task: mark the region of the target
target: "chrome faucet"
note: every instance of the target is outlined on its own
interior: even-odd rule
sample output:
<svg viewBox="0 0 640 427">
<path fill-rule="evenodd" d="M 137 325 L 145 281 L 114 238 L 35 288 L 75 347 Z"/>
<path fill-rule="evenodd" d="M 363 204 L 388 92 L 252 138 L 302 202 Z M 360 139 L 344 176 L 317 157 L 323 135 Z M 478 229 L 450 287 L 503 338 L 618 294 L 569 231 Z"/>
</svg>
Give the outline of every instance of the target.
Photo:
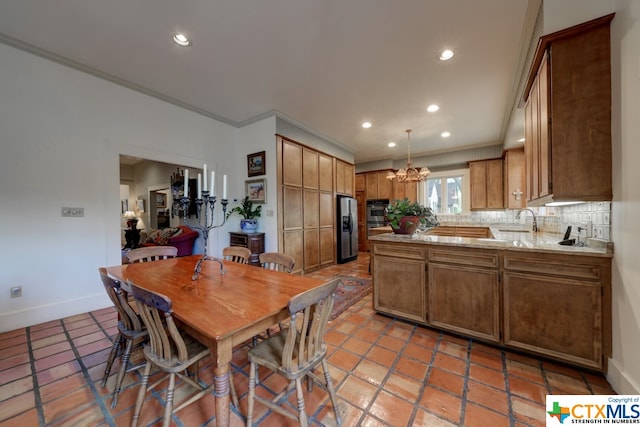
<svg viewBox="0 0 640 427">
<path fill-rule="evenodd" d="M 520 209 L 517 213 L 515 219 L 519 219 L 522 212 L 524 211 L 528 211 L 532 214 L 533 220 L 533 232 L 537 232 L 538 231 L 537 222 L 535 214 L 531 209 L 527 208 L 523 209 Z"/>
</svg>

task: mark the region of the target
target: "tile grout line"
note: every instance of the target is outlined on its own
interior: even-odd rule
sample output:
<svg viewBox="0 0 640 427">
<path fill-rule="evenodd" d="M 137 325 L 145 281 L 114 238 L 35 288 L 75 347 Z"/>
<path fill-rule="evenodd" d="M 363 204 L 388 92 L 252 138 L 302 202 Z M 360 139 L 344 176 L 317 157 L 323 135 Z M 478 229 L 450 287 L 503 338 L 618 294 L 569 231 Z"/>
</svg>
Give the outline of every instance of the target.
<svg viewBox="0 0 640 427">
<path fill-rule="evenodd" d="M 94 400 L 98 405 L 104 417 L 105 422 L 109 424 L 112 427 L 117 427 L 108 409 L 105 405 L 104 399 L 102 399 L 91 378 L 87 368 L 84 363 L 81 357 L 65 323 L 64 323 L 63 318 L 61 322 L 64 333 L 69 343 L 74 354 L 75 358 L 79 365 L 83 375 L 91 391 L 94 396 Z"/>
<path fill-rule="evenodd" d="M 40 426 L 46 426 L 44 411 L 38 378 L 37 377 L 37 372 L 35 364 L 35 358 L 32 345 L 31 334 L 31 327 L 25 327 L 25 333 L 27 342 L 29 357 L 29 361 L 32 373 L 33 389 L 35 405 L 35 408 L 37 412 L 38 421 Z"/>
<path fill-rule="evenodd" d="M 431 359 L 428 363 L 427 372 L 426 372 L 419 391 L 414 404 L 414 408 L 412 412 L 412 415 L 409 420 L 408 426 L 412 425 L 420 409 L 421 409 L 419 401 L 420 402 L 428 385 L 434 366 L 436 355 L 442 339 L 442 333 L 438 333 L 438 337 L 435 344 L 433 348 Z M 415 328 L 412 334 L 412 337 L 415 333 Z M 425 411 L 432 413 L 425 408 Z M 437 416 L 436 413 L 432 415 Z"/>
</svg>

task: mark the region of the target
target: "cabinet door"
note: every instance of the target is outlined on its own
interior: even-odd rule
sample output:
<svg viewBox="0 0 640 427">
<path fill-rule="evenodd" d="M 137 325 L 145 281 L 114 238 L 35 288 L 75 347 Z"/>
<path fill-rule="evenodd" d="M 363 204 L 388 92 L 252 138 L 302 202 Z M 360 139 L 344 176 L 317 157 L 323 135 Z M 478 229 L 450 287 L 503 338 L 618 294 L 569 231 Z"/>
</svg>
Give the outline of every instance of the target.
<svg viewBox="0 0 640 427">
<path fill-rule="evenodd" d="M 525 175 L 525 158 L 523 149 L 513 149 L 505 151 L 504 167 L 505 187 L 504 189 L 505 197 L 504 207 L 510 209 L 520 209 L 526 207 L 525 200 L 526 196 Z"/>
<path fill-rule="evenodd" d="M 333 263 L 334 257 L 334 240 L 335 234 L 332 228 L 321 228 L 319 240 L 320 240 L 320 264 L 321 266 Z"/>
<path fill-rule="evenodd" d="M 550 101 L 550 90 L 548 60 L 548 55 L 545 55 L 540 66 L 538 77 L 538 136 L 536 140 L 538 147 L 538 165 L 537 169 L 538 177 L 538 197 L 543 197 L 551 194 L 552 180 L 552 163 L 550 162 L 551 144 L 549 123 L 550 119 L 549 103 Z"/>
<path fill-rule="evenodd" d="M 309 230 L 304 230 L 304 270 L 307 271 L 319 267 L 320 256 L 320 252 L 319 229 L 313 229 Z"/>
<path fill-rule="evenodd" d="M 603 368 L 602 347 L 602 308 L 601 287 L 599 283 L 572 279 L 504 271 L 504 341 L 507 346 L 525 350 L 590 367 L 599 369 Z"/>
<path fill-rule="evenodd" d="M 361 191 L 364 192 L 366 188 L 365 179 L 365 174 L 361 173 L 359 173 L 355 175 L 355 191 L 356 193 Z"/>
<path fill-rule="evenodd" d="M 303 216 L 304 220 L 303 225 L 305 229 L 314 228 L 318 228 L 320 223 L 319 196 L 318 191 L 314 190 L 303 190 L 303 200 L 304 206 L 303 210 L 304 214 Z"/>
<path fill-rule="evenodd" d="M 336 192 L 340 194 L 344 194 L 345 188 L 344 176 L 345 172 L 345 166 L 344 162 L 340 161 L 341 160 L 336 159 L 335 164 L 335 170 L 336 182 L 335 189 L 336 187 Z"/>
<path fill-rule="evenodd" d="M 410 247 L 385 245 L 375 243 L 374 251 L 373 268 L 374 296 L 374 309 L 392 315 L 426 324 L 426 280 L 424 255 L 422 250 Z"/>
<path fill-rule="evenodd" d="M 470 163 L 470 179 L 471 201 L 470 209 L 485 209 L 487 206 L 486 179 L 486 163 L 482 161 Z"/>
<path fill-rule="evenodd" d="M 301 273 L 304 269 L 304 254 L 303 250 L 304 246 L 303 230 L 286 231 L 283 234 L 283 252 L 288 255 L 294 258 L 295 264 L 292 273 Z"/>
<path fill-rule="evenodd" d="M 487 203 L 486 207 L 490 209 L 498 209 L 504 207 L 503 186 L 503 172 L 502 159 L 486 160 L 486 197 Z"/>
<path fill-rule="evenodd" d="M 390 180 L 386 178 L 388 172 L 384 171 L 376 172 L 377 180 L 377 187 L 378 191 L 377 198 L 382 199 L 390 199 L 392 196 L 392 184 Z"/>
<path fill-rule="evenodd" d="M 282 166 L 283 168 L 282 173 L 283 185 L 298 186 L 298 187 L 302 186 L 302 148 L 298 145 L 285 140 L 283 140 L 282 145 Z"/>
<path fill-rule="evenodd" d="M 428 267 L 429 271 L 428 279 L 429 295 L 429 321 L 431 325 L 444 329 L 494 342 L 500 342 L 500 322 L 499 273 L 495 270 L 481 269 L 464 266 L 430 263 Z"/>
<path fill-rule="evenodd" d="M 366 196 L 367 200 L 374 199 L 378 199 L 378 184 L 377 173 L 373 172 L 366 173 Z"/>
<path fill-rule="evenodd" d="M 286 209 L 283 209 L 283 228 L 285 231 L 295 229 L 301 229 L 303 226 L 303 204 L 302 189 L 293 187 L 283 187 L 283 205 Z"/>
<path fill-rule="evenodd" d="M 303 149 L 303 187 L 313 189 L 318 189 L 319 180 L 318 177 L 318 153 L 307 149 Z"/>
<path fill-rule="evenodd" d="M 354 185 L 355 169 L 354 165 L 350 164 L 345 164 L 344 173 L 345 173 L 344 180 L 344 192 L 346 195 L 353 196 L 354 194 Z"/>
<path fill-rule="evenodd" d="M 324 191 L 333 192 L 333 160 L 332 158 L 322 154 L 319 154 L 318 157 L 319 183 L 319 187 L 320 191 Z"/>
</svg>

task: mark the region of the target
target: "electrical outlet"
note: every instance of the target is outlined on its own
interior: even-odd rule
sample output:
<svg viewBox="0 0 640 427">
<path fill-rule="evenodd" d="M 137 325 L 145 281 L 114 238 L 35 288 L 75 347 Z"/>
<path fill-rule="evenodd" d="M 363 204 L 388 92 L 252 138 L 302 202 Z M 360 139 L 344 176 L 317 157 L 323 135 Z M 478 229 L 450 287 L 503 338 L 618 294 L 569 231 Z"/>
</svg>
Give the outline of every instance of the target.
<svg viewBox="0 0 640 427">
<path fill-rule="evenodd" d="M 20 286 L 15 286 L 11 288 L 10 291 L 11 298 L 17 298 L 22 297 L 22 287 Z"/>
<path fill-rule="evenodd" d="M 269 217 L 273 217 L 274 213 L 274 211 L 272 210 L 266 210 L 266 216 Z"/>
<path fill-rule="evenodd" d="M 71 215 L 71 208 L 67 207 L 62 207 L 61 210 L 61 216 L 64 217 L 70 217 Z"/>
</svg>

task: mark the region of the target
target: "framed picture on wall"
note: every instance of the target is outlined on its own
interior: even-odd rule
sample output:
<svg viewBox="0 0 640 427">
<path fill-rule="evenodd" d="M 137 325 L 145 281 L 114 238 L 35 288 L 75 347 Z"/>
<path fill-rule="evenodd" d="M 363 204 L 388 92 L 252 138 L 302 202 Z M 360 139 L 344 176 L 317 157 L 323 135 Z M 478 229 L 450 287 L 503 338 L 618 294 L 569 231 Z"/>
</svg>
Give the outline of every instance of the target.
<svg viewBox="0 0 640 427">
<path fill-rule="evenodd" d="M 261 204 L 266 202 L 266 179 L 257 179 L 255 180 L 249 180 L 245 181 L 246 191 L 246 195 L 251 202 Z"/>
<path fill-rule="evenodd" d="M 166 208 L 167 199 L 167 195 L 164 193 L 157 192 L 156 195 L 155 199 L 156 203 L 156 208 Z"/>
<path fill-rule="evenodd" d="M 265 151 L 260 152 L 247 155 L 248 175 L 249 177 L 256 176 L 265 175 Z"/>
<path fill-rule="evenodd" d="M 122 199 L 121 202 L 121 212 L 123 215 L 129 210 L 128 207 L 128 199 Z"/>
<path fill-rule="evenodd" d="M 145 211 L 144 206 L 144 199 L 137 199 L 136 204 L 136 208 L 138 211 L 138 212 L 142 213 Z"/>
</svg>

